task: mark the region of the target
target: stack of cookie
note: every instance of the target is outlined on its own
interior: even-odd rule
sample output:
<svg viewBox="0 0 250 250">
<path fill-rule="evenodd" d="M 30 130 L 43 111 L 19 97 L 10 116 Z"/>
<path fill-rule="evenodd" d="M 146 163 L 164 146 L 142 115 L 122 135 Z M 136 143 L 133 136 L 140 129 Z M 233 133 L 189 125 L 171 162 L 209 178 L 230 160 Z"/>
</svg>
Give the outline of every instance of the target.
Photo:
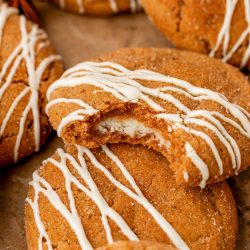
<svg viewBox="0 0 250 250">
<path fill-rule="evenodd" d="M 237 174 L 250 164 L 250 121 L 249 106 L 250 88 L 245 78 L 238 70 L 217 60 L 196 53 L 167 49 L 123 49 L 90 61 L 81 63 L 66 71 L 60 79 L 51 84 L 47 92 L 48 103 L 46 111 L 53 126 L 66 145 L 64 149 L 59 149 L 52 157 L 45 161 L 40 170 L 34 173 L 26 206 L 26 227 L 29 249 L 35 249 L 39 246 L 62 249 L 92 249 L 114 241 L 127 240 L 133 241 L 144 240 L 171 244 L 178 249 L 234 249 L 237 231 L 237 215 L 234 200 L 229 188 L 224 180 L 228 177 Z"/>
<path fill-rule="evenodd" d="M 0 8 L 1 57 L 0 89 L 0 165 L 6 165 L 15 162 L 38 150 L 49 134 L 50 127 L 46 114 L 57 133 L 65 143 L 64 149 L 58 149 L 33 175 L 26 201 L 25 216 L 27 242 L 29 249 L 155 249 L 234 249 L 237 233 L 237 212 L 233 196 L 225 179 L 246 169 L 250 164 L 250 87 L 243 74 L 233 67 L 222 62 L 197 53 L 170 49 L 122 49 L 79 64 L 69 69 L 58 79 L 62 72 L 62 62 L 50 44 L 45 33 L 18 13 L 16 9 L 3 4 Z M 77 1 L 78 7 L 60 0 L 61 7 L 71 6 L 72 10 L 94 14 L 104 7 L 103 14 L 108 15 L 110 10 L 123 11 L 128 10 L 128 6 L 137 6 L 137 1 L 108 1 L 94 5 Z M 151 10 L 150 1 L 144 0 L 145 7 Z M 248 49 L 244 54 L 245 59 L 248 55 Z"/>
</svg>

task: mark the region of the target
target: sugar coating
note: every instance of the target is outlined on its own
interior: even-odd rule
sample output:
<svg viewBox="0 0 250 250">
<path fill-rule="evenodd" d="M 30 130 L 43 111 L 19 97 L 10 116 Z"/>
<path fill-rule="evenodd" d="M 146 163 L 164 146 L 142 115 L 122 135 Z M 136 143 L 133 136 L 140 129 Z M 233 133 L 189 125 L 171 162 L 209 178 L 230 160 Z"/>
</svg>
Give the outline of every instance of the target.
<svg viewBox="0 0 250 250">
<path fill-rule="evenodd" d="M 42 167 L 33 174 L 33 178 L 30 184 L 30 191 L 26 203 L 25 219 L 27 240 L 29 249 L 50 249 L 54 248 L 73 249 L 91 249 L 122 240 L 138 241 L 139 240 L 156 241 L 174 245 L 177 249 L 199 249 L 203 247 L 207 249 L 233 249 L 235 243 L 237 227 L 237 216 L 233 197 L 228 186 L 225 182 L 213 185 L 203 190 L 199 188 L 185 188 L 176 185 L 171 171 L 165 158 L 159 154 L 142 146 L 135 146 L 127 144 L 118 144 L 114 145 L 105 145 L 98 149 L 90 149 L 80 146 L 69 146 L 66 150 L 58 149 L 55 155 L 44 162 Z"/>
<path fill-rule="evenodd" d="M 0 89 L 0 166 L 6 165 L 15 162 L 36 151 L 39 151 L 40 146 L 46 139 L 50 131 L 50 127 L 44 112 L 45 101 L 44 100 L 45 90 L 51 82 L 57 79 L 60 75 L 62 71 L 61 62 L 61 57 L 55 54 L 47 38 L 47 34 L 36 25 L 31 23 L 23 16 L 18 14 L 18 9 L 10 7 L 6 3 L 0 4 L 0 34 L 1 56 Z"/>
<path fill-rule="evenodd" d="M 211 0 L 203 1 L 192 1 L 194 2 L 184 1 L 181 2 L 172 0 L 166 2 L 159 0 L 154 1 L 148 0 L 142 0 L 142 4 L 144 9 L 153 21 L 154 25 L 161 31 L 178 47 L 182 49 L 192 50 L 210 55 L 212 57 L 220 58 L 224 62 L 230 63 L 240 68 L 249 69 L 250 65 L 250 5 L 249 0 L 221 0 L 215 1 Z"/>
<path fill-rule="evenodd" d="M 134 144 L 142 144 L 161 152 L 169 161 L 172 169 L 176 175 L 177 182 L 187 185 L 198 185 L 203 188 L 209 183 L 222 180 L 243 170 L 250 164 L 249 149 L 250 138 L 249 103 L 250 90 L 249 85 L 244 76 L 231 67 L 224 64 L 219 61 L 198 54 L 167 49 L 125 49 L 103 57 L 95 61 L 83 62 L 66 71 L 61 79 L 52 84 L 48 89 L 47 96 L 49 101 L 47 112 L 55 129 L 62 138 L 68 143 L 76 143 L 84 146 L 93 147 L 107 143 L 128 142 Z M 182 172 L 188 172 L 188 182 Z M 101 124 L 101 133 L 95 127 Z M 59 109 L 60 115 L 55 111 Z M 121 119 L 118 124 L 117 119 Z M 155 136 L 156 140 L 152 140 Z"/>
</svg>

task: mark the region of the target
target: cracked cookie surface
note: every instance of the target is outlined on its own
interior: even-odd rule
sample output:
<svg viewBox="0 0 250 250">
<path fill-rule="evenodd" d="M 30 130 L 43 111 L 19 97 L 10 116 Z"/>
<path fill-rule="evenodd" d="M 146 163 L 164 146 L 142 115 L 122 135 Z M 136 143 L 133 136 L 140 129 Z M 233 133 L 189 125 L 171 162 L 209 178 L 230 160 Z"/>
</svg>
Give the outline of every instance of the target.
<svg viewBox="0 0 250 250">
<path fill-rule="evenodd" d="M 161 152 L 169 161 L 178 183 L 189 185 L 199 185 L 204 188 L 207 183 L 214 183 L 240 172 L 248 167 L 250 163 L 250 133 L 249 108 L 250 88 L 247 79 L 236 69 L 217 60 L 197 53 L 167 49 L 123 49 L 104 56 L 90 62 L 84 62 L 66 71 L 62 77 L 50 86 L 47 95 L 49 102 L 46 108 L 51 122 L 53 126 L 66 143 L 83 145 L 89 147 L 97 147 L 106 143 L 128 142 L 134 144 L 142 144 Z"/>
<path fill-rule="evenodd" d="M 45 32 L 29 21 L 23 16 L 18 14 L 17 8 L 9 7 L 3 3 L 0 7 L 0 52 L 1 56 L 0 63 L 0 166 L 4 166 L 20 160 L 38 150 L 45 141 L 51 132 L 51 128 L 45 112 L 46 99 L 45 94 L 49 85 L 61 76 L 62 70 L 61 57 L 55 54 L 55 52 L 49 41 Z"/>
<path fill-rule="evenodd" d="M 145 10 L 157 28 L 169 38 L 178 48 L 191 50 L 207 54 L 214 57 L 220 58 L 224 61 L 232 64 L 238 67 L 250 69 L 250 45 L 249 41 L 250 33 L 250 7 L 249 0 L 239 0 L 235 1 L 229 0 L 220 0 L 216 1 L 212 0 L 201 1 L 185 0 L 141 0 Z"/>
<path fill-rule="evenodd" d="M 237 230 L 237 213 L 231 190 L 225 182 L 212 185 L 204 189 L 198 188 L 186 188 L 176 185 L 168 163 L 162 155 L 145 147 L 126 144 L 113 144 L 103 146 L 97 149 L 90 149 L 79 146 L 66 146 L 65 150 L 59 148 L 55 155 L 44 162 L 42 167 L 34 173 L 30 185 L 28 197 L 26 200 L 25 219 L 28 248 L 33 250 L 38 249 L 90 249 L 103 246 L 114 241 L 127 240 L 143 240 L 160 242 L 173 245 L 179 249 L 234 249 Z"/>
</svg>

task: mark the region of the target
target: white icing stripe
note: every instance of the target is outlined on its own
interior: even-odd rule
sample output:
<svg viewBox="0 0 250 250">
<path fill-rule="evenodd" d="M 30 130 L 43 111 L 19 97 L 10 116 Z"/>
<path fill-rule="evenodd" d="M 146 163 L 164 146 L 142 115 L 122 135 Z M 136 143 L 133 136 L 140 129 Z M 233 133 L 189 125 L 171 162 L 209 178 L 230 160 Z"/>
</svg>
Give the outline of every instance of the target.
<svg viewBox="0 0 250 250">
<path fill-rule="evenodd" d="M 54 62 L 62 58 L 56 55 L 52 55 L 42 60 L 39 65 L 35 69 L 36 53 L 36 47 L 38 43 L 40 47 L 47 47 L 46 42 L 42 41 L 48 37 L 45 32 L 39 29 L 37 25 L 32 25 L 31 30 L 27 31 L 27 24 L 24 16 L 20 16 L 20 26 L 21 38 L 20 42 L 12 52 L 3 65 L 0 74 L 0 101 L 11 84 L 16 73 L 22 61 L 26 63 L 28 78 L 28 87 L 25 87 L 23 91 L 15 98 L 3 120 L 2 124 L 0 124 L 0 137 L 4 135 L 4 132 L 15 109 L 26 94 L 30 91 L 30 97 L 20 119 L 18 132 L 14 150 L 14 160 L 17 161 L 21 142 L 23 135 L 28 114 L 31 112 L 33 116 L 34 134 L 35 150 L 38 151 L 40 146 L 40 131 L 39 102 L 39 97 L 38 92 L 40 87 L 40 83 L 44 72 L 49 65 Z M 5 25 L 8 19 L 11 15 L 18 14 L 18 11 L 14 8 L 9 7 L 5 4 L 0 5 L 0 29 L 1 39 L 2 41 L 2 36 Z"/>
<path fill-rule="evenodd" d="M 236 104 L 235 105 L 247 116 L 250 120 L 250 113 L 246 110 L 240 106 Z M 249 106 L 249 103 L 248 104 Z"/>
<path fill-rule="evenodd" d="M 196 110 L 198 111 L 193 111 L 189 113 L 188 117 L 197 117 L 202 116 L 207 119 L 212 123 L 214 124 L 213 129 L 211 126 L 208 122 L 203 121 L 195 119 L 199 122 L 198 123 L 204 122 L 205 126 L 206 126 L 215 132 L 225 146 L 230 154 L 233 166 L 233 168 L 235 168 L 239 169 L 241 165 L 241 157 L 240 150 L 237 143 L 234 139 L 227 131 L 224 126 L 223 127 L 219 120 L 213 117 L 210 113 L 205 110 Z M 218 130 L 217 129 L 219 130 L 219 133 L 214 131 Z"/>
<path fill-rule="evenodd" d="M 42 247 L 43 241 L 44 238 L 46 240 L 46 244 L 48 248 L 48 250 L 53 250 L 53 248 L 48 235 L 42 222 L 42 220 L 40 214 L 40 210 L 38 202 L 39 197 L 39 193 L 37 192 L 36 192 L 34 197 L 34 201 L 33 201 L 29 198 L 26 199 L 26 202 L 29 204 L 33 211 L 36 211 L 36 213 L 34 213 L 34 217 L 38 231 L 39 235 L 38 242 L 38 248 L 39 250 L 43 250 L 43 245 Z M 38 185 L 35 183 L 33 184 L 35 188 L 35 184 L 37 189 L 38 191 Z"/>
<path fill-rule="evenodd" d="M 138 11 L 140 11 L 141 7 L 140 0 L 128 0 L 130 5 L 130 9 L 132 13 L 134 13 Z M 117 13 L 119 12 L 119 8 L 118 5 L 117 0 L 106 0 L 109 2 L 110 6 L 111 10 L 112 8 L 113 13 Z M 83 14 L 85 11 L 84 4 L 84 0 L 75 0 L 78 7 L 78 10 L 79 14 Z M 67 8 L 66 7 L 66 5 L 65 1 L 67 0 L 60 0 L 59 2 L 59 6 L 63 9 Z"/>
<path fill-rule="evenodd" d="M 8 7 L 7 5 L 2 3 L 2 0 L 0 3 L 1 4 L 0 15 L 0 46 L 2 41 L 3 30 L 7 20 L 8 20 L 9 17 L 13 15 L 18 13 L 18 10 L 17 9 L 12 7 Z"/>
<path fill-rule="evenodd" d="M 225 133 L 226 136 L 224 138 L 224 135 L 214 126 L 210 123 L 200 119 L 189 118 L 185 118 L 187 119 L 184 119 L 184 123 L 189 124 L 194 124 L 202 127 L 206 127 L 214 133 L 219 139 L 226 148 L 230 155 L 232 163 L 232 167 L 235 169 L 237 164 L 236 161 L 235 153 L 234 152 L 231 145 L 230 144 L 227 140 L 227 137 L 228 133 Z M 222 161 L 220 162 L 221 166 L 220 173 L 221 175 L 223 172 Z M 232 138 L 231 135 L 230 138 Z M 238 149 L 238 146 L 237 147 Z"/>
<path fill-rule="evenodd" d="M 103 197 L 100 201 L 96 200 L 96 204 L 99 208 L 99 210 L 102 206 L 104 210 L 103 209 L 102 217 L 110 217 L 117 225 L 126 236 L 131 240 L 139 240 L 135 233 L 132 231 L 120 215 L 107 204 Z M 87 175 L 84 179 L 89 186 L 92 190 L 95 190 L 95 197 L 101 197 L 101 195 L 88 170 L 83 156 L 84 150 L 86 148 L 79 147 L 81 146 L 76 146 L 78 150 L 78 159 L 80 159 L 80 164 L 85 166 L 84 169 Z M 109 244 L 113 242 L 110 226 L 109 227 L 108 221 L 105 221 L 105 226 L 106 230 L 107 238 L 109 240 Z M 96 164 L 95 167 L 97 167 Z M 103 168 L 105 168 L 104 165 Z M 98 193 L 99 195 L 96 194 Z"/>
<path fill-rule="evenodd" d="M 91 62 L 86 62 L 75 66 L 70 70 L 65 72 L 62 78 L 52 84 L 48 89 L 47 96 L 49 100 L 51 95 L 57 88 L 64 87 L 71 87 L 86 84 L 102 88 L 103 90 L 113 94 L 117 98 L 124 101 L 129 101 L 140 98 L 143 93 L 155 97 L 159 97 L 160 93 L 164 95 L 160 88 L 153 89 L 145 87 L 135 80 L 158 81 L 160 82 L 174 85 L 187 92 L 187 93 L 196 97 L 196 100 L 210 100 L 216 102 L 225 108 L 233 116 L 240 121 L 241 125 L 247 133 L 250 139 L 250 130 L 249 121 L 245 114 L 234 104 L 229 102 L 226 97 L 221 94 L 211 90 L 195 86 L 185 81 L 172 77 L 167 76 L 147 70 L 137 70 L 131 71 L 120 65 L 110 62 L 99 63 Z M 146 104 L 148 104 L 157 111 L 165 110 L 152 100 Z M 76 77 L 78 78 L 71 77 L 71 73 L 80 69 L 82 77 Z M 118 93 L 121 88 L 127 88 L 127 95 L 123 96 Z M 67 78 L 63 78 L 66 74 Z M 130 97 L 132 94 L 133 98 Z"/>
<path fill-rule="evenodd" d="M 0 129 L 0 136 L 2 136 L 6 127 L 8 122 L 12 115 L 19 102 L 24 98 L 29 91 L 29 88 L 25 87 L 23 91 L 18 95 L 12 103 L 6 115 L 7 116 L 5 116 Z"/>
<path fill-rule="evenodd" d="M 79 99 L 71 99 L 63 98 L 59 98 L 51 101 L 46 107 L 46 113 L 48 113 L 50 108 L 54 105 L 58 104 L 63 103 L 75 104 L 79 106 L 84 109 L 79 109 L 73 112 L 68 114 L 67 116 L 63 118 L 58 127 L 57 132 L 60 137 L 62 132 L 62 131 L 65 126 L 70 122 L 77 121 L 83 121 L 87 114 L 88 115 L 93 115 L 98 112 L 98 111 L 93 108 L 89 105 L 85 103 Z"/>
<path fill-rule="evenodd" d="M 54 99 L 49 103 L 48 104 L 46 107 L 46 113 L 48 113 L 49 109 L 54 105 L 62 103 L 68 103 L 75 104 L 85 109 L 86 109 L 90 110 L 94 112 L 96 111 L 98 110 L 96 110 L 89 105 L 83 102 L 82 100 L 78 99 L 73 99 L 61 98 L 57 98 L 59 99 Z"/>
<path fill-rule="evenodd" d="M 186 182 L 190 181 L 189 180 L 189 175 L 187 171 L 183 171 L 183 177 Z M 206 184 L 206 183 L 205 182 L 205 184 Z"/>
<path fill-rule="evenodd" d="M 220 119 L 221 120 L 229 124 L 239 131 L 240 131 L 240 133 L 246 137 L 249 137 L 247 132 L 243 130 L 243 129 L 238 123 L 231 119 L 230 119 L 227 117 L 218 112 L 214 111 L 209 112 L 215 116 L 219 117 Z"/>
<path fill-rule="evenodd" d="M 85 11 L 83 4 L 83 1 L 81 0 L 76 0 L 78 5 L 78 10 L 80 14 L 83 14 Z"/>
<path fill-rule="evenodd" d="M 200 110 L 196 111 L 193 111 L 193 113 L 190 113 L 188 117 L 172 114 L 161 114 L 157 115 L 158 118 L 175 123 L 173 127 L 177 127 L 182 129 L 188 133 L 193 134 L 202 138 L 209 144 L 212 151 L 219 167 L 219 172 L 222 176 L 223 172 L 223 166 L 222 161 L 216 147 L 210 137 L 206 134 L 202 132 L 197 130 L 191 129 L 181 124 L 194 124 L 203 127 L 205 127 L 215 133 L 220 140 L 226 148 L 230 155 L 233 169 L 237 168 L 237 171 L 241 165 L 241 160 L 240 151 L 238 146 L 236 142 L 228 133 L 218 120 L 212 117 L 210 117 L 210 113 L 204 110 Z M 212 124 L 201 119 L 193 118 L 188 118 L 191 117 L 202 116 L 206 118 L 213 122 L 216 126 L 212 125 Z"/>
<path fill-rule="evenodd" d="M 27 201 L 33 211 L 35 220 L 39 234 L 38 246 L 40 250 L 41 238 L 45 238 L 49 250 L 52 244 L 46 231 L 40 214 L 39 203 L 39 193 L 43 194 L 55 208 L 66 220 L 74 232 L 82 249 L 93 249 L 86 235 L 78 213 L 75 204 L 72 188 L 72 184 L 87 195 L 97 206 L 101 214 L 101 218 L 109 244 L 113 242 L 112 232 L 108 221 L 108 217 L 115 222 L 123 234 L 127 236 L 129 240 L 139 240 L 139 239 L 121 216 L 111 207 L 108 204 L 98 189 L 87 167 L 84 156 L 87 155 L 93 165 L 103 173 L 109 180 L 114 185 L 135 201 L 144 207 L 170 239 L 177 248 L 185 250 L 189 248 L 176 231 L 145 197 L 136 183 L 134 179 L 120 160 L 107 146 L 103 146 L 102 149 L 106 154 L 116 165 L 121 171 L 125 179 L 129 182 L 133 189 L 133 190 L 130 189 L 117 180 L 107 168 L 100 163 L 89 149 L 80 146 L 76 146 L 77 150 L 78 150 L 77 161 L 70 155 L 66 153 L 61 149 L 58 149 L 59 161 L 51 158 L 47 160 L 60 170 L 65 179 L 65 184 L 70 207 L 70 211 L 63 203 L 59 196 L 49 183 L 36 172 L 33 175 L 33 180 L 29 183 L 34 189 L 34 199 L 28 198 Z M 84 181 L 88 187 L 85 187 L 69 170 L 67 164 L 70 164 L 79 175 Z"/>
<path fill-rule="evenodd" d="M 211 150 L 218 164 L 219 174 L 223 175 L 223 163 L 218 149 L 215 143 L 207 133 L 188 127 L 194 125 L 208 130 L 215 135 L 221 143 L 226 149 L 231 159 L 232 166 L 237 172 L 241 166 L 241 155 L 240 150 L 235 138 L 229 134 L 229 130 L 225 127 L 224 123 L 232 126 L 244 136 L 250 139 L 250 127 L 249 114 L 246 110 L 239 106 L 230 102 L 225 96 L 219 93 L 205 88 L 197 87 L 186 81 L 147 70 L 137 70 L 131 71 L 118 64 L 110 62 L 85 62 L 79 64 L 65 72 L 62 78 L 52 84 L 48 89 L 47 96 L 50 106 L 53 105 L 52 94 L 59 88 L 87 85 L 93 86 L 111 94 L 118 99 L 124 102 L 137 102 L 140 100 L 146 103 L 152 109 L 157 112 L 155 118 L 168 120 L 176 129 L 177 127 L 202 138 L 207 144 Z M 208 100 L 216 103 L 229 114 L 226 116 L 222 113 L 211 110 L 192 110 L 183 103 L 181 98 L 183 95 L 192 101 L 199 102 Z M 78 120 L 83 121 L 87 110 L 83 110 L 79 118 L 78 111 L 73 112 L 63 119 L 59 127 L 59 135 L 61 135 L 64 127 L 68 125 L 70 122 Z M 138 80 L 149 81 L 155 81 L 170 85 L 156 88 L 150 88 L 141 84 Z M 156 101 L 158 99 L 173 106 L 179 110 L 176 114 L 171 114 L 166 110 Z M 173 93 L 177 94 L 174 97 Z"/>
<path fill-rule="evenodd" d="M 119 10 L 117 5 L 116 0 L 109 0 L 110 4 L 110 6 L 112 10 L 114 13 L 118 13 Z"/>
<path fill-rule="evenodd" d="M 120 160 L 105 144 L 102 148 L 103 150 L 113 162 L 115 162 L 117 166 L 121 171 L 124 176 L 128 181 L 136 193 L 136 196 L 133 198 L 134 194 L 131 190 L 119 182 L 108 172 L 106 168 L 100 165 L 96 160 L 90 150 L 86 148 L 83 148 L 84 151 L 88 156 L 93 164 L 98 163 L 97 167 L 101 167 L 103 172 L 109 180 L 121 190 L 136 201 L 144 207 L 170 239 L 175 246 L 179 249 L 190 249 L 180 236 L 171 225 L 155 208 L 146 198 L 141 191 L 137 185 L 134 179 L 130 174 L 123 163 Z"/>
<path fill-rule="evenodd" d="M 33 175 L 33 180 L 30 184 L 34 188 L 37 199 L 33 199 L 35 200 L 33 201 L 30 200 L 30 203 L 39 208 L 39 193 L 42 193 L 49 201 L 55 208 L 58 212 L 62 213 L 61 214 L 72 227 L 72 228 L 75 233 L 82 248 L 84 247 L 87 249 L 92 249 L 85 236 L 85 233 L 81 223 L 80 224 L 80 220 L 79 216 L 74 214 L 74 213 L 67 209 L 67 208 L 58 195 L 52 188 L 50 184 L 41 177 L 39 176 L 37 172 L 36 171 Z M 40 216 L 36 216 L 39 211 L 33 210 L 35 216 L 34 216 L 36 220 L 36 224 L 41 228 L 45 227 L 44 226 L 41 219 L 39 220 Z M 48 245 L 52 245 L 51 241 L 47 238 L 47 243 Z M 70 195 L 68 192 L 68 196 L 72 207 L 72 199 L 70 199 Z M 60 167 L 60 164 L 58 164 L 54 161 L 52 161 L 52 164 L 56 163 L 58 168 Z M 64 169 L 65 178 L 66 177 L 68 170 Z"/>
<path fill-rule="evenodd" d="M 245 13 L 242 13 L 242 15 L 245 15 L 245 19 L 247 24 L 247 27 L 236 41 L 231 48 L 229 48 L 230 42 L 230 33 L 232 24 L 232 20 L 238 3 L 238 0 L 227 0 L 226 3 L 226 10 L 224 19 L 223 24 L 218 35 L 218 37 L 216 43 L 214 47 L 210 52 L 210 56 L 214 57 L 220 46 L 222 44 L 223 63 L 224 62 L 228 62 L 232 57 L 237 50 L 238 50 L 245 40 L 249 41 L 248 42 L 247 48 L 242 57 L 241 64 L 241 68 L 245 67 L 247 64 L 250 58 L 250 1 L 248 0 L 244 0 L 244 5 Z"/>
<path fill-rule="evenodd" d="M 200 183 L 200 187 L 203 188 L 206 186 L 206 183 L 209 177 L 209 174 L 207 166 L 204 162 L 199 156 L 196 152 L 191 145 L 192 144 L 186 143 L 185 146 L 186 151 L 187 155 L 192 161 L 195 166 L 199 169 L 201 173 L 202 179 Z"/>
<path fill-rule="evenodd" d="M 80 109 L 78 110 L 77 110 L 64 117 L 61 121 L 57 129 L 57 132 L 58 136 L 61 136 L 63 129 L 66 125 L 75 121 L 84 121 L 86 115 L 92 115 L 96 112 L 84 109 Z"/>
<path fill-rule="evenodd" d="M 136 12 L 141 10 L 141 4 L 140 0 L 130 0 L 130 8 L 132 13 L 136 13 Z"/>
<path fill-rule="evenodd" d="M 244 55 L 243 56 L 241 64 L 241 67 L 244 67 L 247 63 L 250 58 L 250 1 L 248 0 L 249 1 L 245 1 L 245 14 L 248 26 L 248 46 L 246 50 Z"/>
<path fill-rule="evenodd" d="M 14 62 L 12 68 L 11 68 L 8 76 L 7 77 L 6 81 L 2 84 L 3 81 L 1 76 L 1 82 L 2 86 L 0 88 L 0 99 L 1 99 L 4 93 L 7 89 L 11 83 L 11 82 L 14 77 L 15 73 L 17 70 L 21 62 L 22 58 L 21 56 L 17 56 L 15 60 L 14 58 Z M 5 64 L 3 67 L 3 71 L 5 67 L 4 68 Z M 8 60 L 5 62 L 8 63 Z"/>
<path fill-rule="evenodd" d="M 186 132 L 192 134 L 201 138 L 207 143 L 211 150 L 217 163 L 219 170 L 219 174 L 222 175 L 223 173 L 223 165 L 222 160 L 220 156 L 219 152 L 215 145 L 213 141 L 207 134 L 197 130 L 193 129 L 191 129 L 183 125 L 177 123 L 177 124 L 174 125 L 179 128 L 184 130 Z M 196 166 L 199 170 L 199 166 L 196 165 Z"/>
<path fill-rule="evenodd" d="M 131 240 L 138 240 L 138 238 L 134 233 L 128 226 L 121 216 L 114 210 L 110 207 L 108 205 L 104 198 L 102 196 L 98 189 L 87 168 L 85 160 L 83 156 L 83 153 L 82 148 L 77 146 L 78 152 L 78 158 L 80 162 L 80 165 L 74 165 L 77 169 L 82 178 L 83 178 L 89 187 L 92 193 L 90 198 L 93 200 L 100 210 L 102 214 L 102 217 L 110 217 L 117 225 L 126 236 Z M 113 242 L 112 237 L 110 230 L 111 229 L 107 230 L 109 227 L 105 220 L 105 226 L 107 235 L 107 239 L 111 240 L 110 243 L 112 243 Z M 74 161 L 74 158 L 68 154 L 68 158 L 71 158 L 71 161 Z"/>
</svg>

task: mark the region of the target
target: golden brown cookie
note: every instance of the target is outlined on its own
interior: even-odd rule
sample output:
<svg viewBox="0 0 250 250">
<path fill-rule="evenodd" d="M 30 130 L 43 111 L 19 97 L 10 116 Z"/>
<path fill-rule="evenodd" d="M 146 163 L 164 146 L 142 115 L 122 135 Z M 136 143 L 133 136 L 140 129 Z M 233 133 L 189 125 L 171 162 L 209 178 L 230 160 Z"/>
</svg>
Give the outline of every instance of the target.
<svg viewBox="0 0 250 250">
<path fill-rule="evenodd" d="M 250 7 L 249 0 L 208 0 L 204 1 L 182 0 L 141 0 L 145 10 L 156 27 L 162 32 L 179 48 L 191 50 L 208 54 L 213 57 L 222 58 L 223 62 L 228 62 L 236 66 L 243 68 L 250 68 L 250 45 L 249 41 L 250 33 Z"/>
<path fill-rule="evenodd" d="M 138 145 L 122 144 L 113 144 L 92 150 L 79 146 L 67 146 L 66 151 L 59 149 L 55 155 L 44 162 L 42 167 L 33 175 L 26 204 L 25 220 L 28 249 L 32 250 L 41 249 L 90 249 L 103 246 L 114 241 L 128 240 L 133 241 L 138 240 L 155 241 L 173 245 L 179 249 L 198 249 L 229 250 L 234 248 L 237 231 L 237 216 L 235 204 L 231 191 L 226 182 L 214 184 L 202 190 L 198 187 L 194 188 L 188 188 L 177 186 L 167 161 L 161 154 Z"/>
<path fill-rule="evenodd" d="M 236 69 L 217 60 L 197 53 L 166 49 L 124 49 L 101 57 L 92 62 L 84 62 L 66 71 L 62 78 L 51 85 L 47 94 L 49 101 L 47 112 L 53 126 L 66 143 L 83 145 L 91 148 L 108 143 L 128 142 L 134 144 L 142 144 L 161 152 L 169 161 L 178 183 L 205 186 L 206 182 L 213 183 L 222 180 L 243 170 L 250 165 L 250 128 L 249 113 L 250 87 L 246 78 Z"/>
<path fill-rule="evenodd" d="M 160 243 L 152 242 L 141 241 L 135 242 L 123 241 L 119 241 L 107 246 L 101 247 L 95 250 L 177 250 L 173 246 Z"/>
<path fill-rule="evenodd" d="M 60 6 L 63 9 L 78 13 L 79 14 L 95 15 L 100 16 L 105 16 L 114 15 L 120 13 L 132 12 L 133 13 L 140 11 L 140 0 L 47 0 L 55 4 Z"/>
<path fill-rule="evenodd" d="M 0 6 L 0 56 L 1 54 L 0 63 L 0 166 L 7 165 L 20 160 L 38 150 L 45 141 L 51 132 L 51 128 L 45 112 L 46 100 L 45 96 L 48 86 L 60 76 L 62 72 L 62 68 L 61 57 L 55 54 L 55 52 L 49 41 L 45 32 L 29 21 L 23 16 L 18 14 L 17 9 L 8 7 L 5 3 Z"/>
</svg>

